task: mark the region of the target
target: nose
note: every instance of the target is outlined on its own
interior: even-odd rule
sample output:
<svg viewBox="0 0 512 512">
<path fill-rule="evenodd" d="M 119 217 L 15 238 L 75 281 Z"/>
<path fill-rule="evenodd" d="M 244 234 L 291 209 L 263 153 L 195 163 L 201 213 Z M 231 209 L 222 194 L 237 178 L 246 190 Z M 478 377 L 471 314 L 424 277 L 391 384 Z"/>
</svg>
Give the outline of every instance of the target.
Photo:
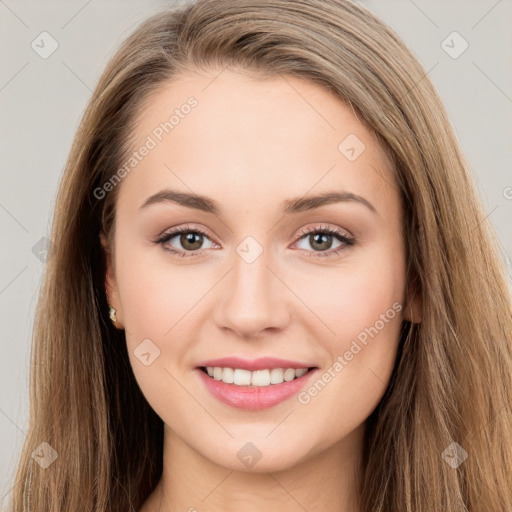
<svg viewBox="0 0 512 512">
<path fill-rule="evenodd" d="M 248 339 L 257 338 L 266 330 L 274 331 L 283 329 L 288 323 L 290 316 L 290 292 L 278 276 L 279 272 L 270 267 L 265 251 L 254 261 L 250 264 L 236 253 L 234 257 L 234 267 L 222 281 L 220 291 L 219 299 L 217 303 L 214 316 L 216 324 L 220 329 L 233 331 L 240 338 Z"/>
</svg>

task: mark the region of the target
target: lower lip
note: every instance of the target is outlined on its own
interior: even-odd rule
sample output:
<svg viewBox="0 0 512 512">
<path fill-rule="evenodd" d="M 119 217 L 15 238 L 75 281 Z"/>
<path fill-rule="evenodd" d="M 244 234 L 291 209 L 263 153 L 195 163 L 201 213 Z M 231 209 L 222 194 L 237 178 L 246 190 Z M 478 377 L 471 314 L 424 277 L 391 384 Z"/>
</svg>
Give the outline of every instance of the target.
<svg viewBox="0 0 512 512">
<path fill-rule="evenodd" d="M 260 410 L 269 408 L 278 404 L 286 400 L 300 391 L 305 385 L 316 369 L 311 370 L 302 376 L 291 381 L 271 385 L 262 387 L 250 386 L 238 386 L 234 384 L 228 384 L 210 377 L 202 370 L 198 368 L 199 375 L 212 395 L 225 404 L 242 409 L 251 410 Z"/>
</svg>

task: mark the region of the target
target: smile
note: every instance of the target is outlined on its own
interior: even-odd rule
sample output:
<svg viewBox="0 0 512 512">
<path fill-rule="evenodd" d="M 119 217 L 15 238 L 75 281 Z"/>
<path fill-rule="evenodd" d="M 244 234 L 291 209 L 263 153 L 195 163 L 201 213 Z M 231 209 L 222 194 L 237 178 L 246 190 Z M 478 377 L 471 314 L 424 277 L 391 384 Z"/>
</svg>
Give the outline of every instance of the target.
<svg viewBox="0 0 512 512">
<path fill-rule="evenodd" d="M 248 410 L 258 410 L 267 409 L 287 400 L 296 395 L 313 377 L 319 370 L 319 368 L 306 363 L 269 357 L 249 360 L 236 357 L 225 358 L 203 361 L 196 369 L 197 374 L 208 392 L 217 400 L 232 407 Z"/>
<path fill-rule="evenodd" d="M 310 370 L 306 368 L 276 368 L 251 371 L 246 369 L 225 367 L 212 367 L 208 366 L 201 369 L 206 372 L 208 376 L 216 380 L 221 381 L 227 384 L 233 384 L 237 386 L 245 386 L 264 387 L 281 384 L 284 382 L 289 382 L 301 377 Z"/>
</svg>

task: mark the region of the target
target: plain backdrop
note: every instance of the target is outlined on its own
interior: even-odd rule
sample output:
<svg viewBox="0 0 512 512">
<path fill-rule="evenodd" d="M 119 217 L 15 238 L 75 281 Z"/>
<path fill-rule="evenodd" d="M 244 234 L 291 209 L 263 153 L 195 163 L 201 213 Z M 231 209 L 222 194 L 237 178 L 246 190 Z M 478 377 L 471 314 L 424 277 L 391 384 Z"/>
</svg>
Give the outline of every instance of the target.
<svg viewBox="0 0 512 512">
<path fill-rule="evenodd" d="M 107 1 L 91 0 L 49 2 L 0 0 L 0 131 L 1 182 L 0 189 L 0 227 L 1 231 L 0 272 L 0 509 L 6 503 L 13 483 L 13 473 L 26 433 L 29 407 L 28 390 L 29 360 L 33 317 L 44 264 L 39 255 L 43 238 L 49 235 L 56 190 L 71 143 L 87 102 L 101 72 L 119 44 L 141 21 L 172 2 L 140 0 Z M 512 0 L 364 0 L 359 2 L 373 11 L 398 32 L 421 61 L 444 101 L 461 144 L 474 170 L 475 179 L 485 205 L 488 220 L 494 225 L 503 248 L 503 256 L 511 276 L 512 234 L 512 51 Z M 58 48 L 46 59 L 40 55 L 56 44 Z"/>
</svg>

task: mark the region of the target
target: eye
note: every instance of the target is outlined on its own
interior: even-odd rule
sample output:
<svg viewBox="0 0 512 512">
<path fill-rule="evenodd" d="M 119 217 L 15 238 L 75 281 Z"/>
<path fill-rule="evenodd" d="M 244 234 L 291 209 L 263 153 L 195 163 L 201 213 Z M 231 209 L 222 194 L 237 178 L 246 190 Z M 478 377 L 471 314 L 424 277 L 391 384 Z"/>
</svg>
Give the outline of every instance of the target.
<svg viewBox="0 0 512 512">
<path fill-rule="evenodd" d="M 209 240 L 207 234 L 199 228 L 192 228 L 188 226 L 182 226 L 172 230 L 160 236 L 155 242 L 162 245 L 164 249 L 181 257 L 194 256 L 194 253 L 198 253 L 203 249 L 202 245 L 205 239 Z M 177 248 L 170 243 L 175 237 L 182 248 Z M 217 245 L 210 241 L 213 246 Z"/>
<path fill-rule="evenodd" d="M 325 226 L 320 227 L 307 228 L 301 232 L 299 242 L 303 239 L 312 247 L 317 249 L 308 252 L 312 252 L 321 257 L 335 256 L 345 250 L 349 247 L 354 245 L 355 241 L 354 238 L 346 236 L 343 232 L 336 228 Z M 340 242 L 336 249 L 329 250 L 333 244 L 333 238 L 337 239 Z"/>
<path fill-rule="evenodd" d="M 211 242 L 207 234 L 201 229 L 188 226 L 181 226 L 163 234 L 154 241 L 163 246 L 165 250 L 182 257 L 186 257 L 198 255 L 204 249 L 208 248 L 202 247 L 205 240 L 210 241 L 211 247 L 220 247 L 212 242 Z M 301 231 L 299 241 L 305 240 L 314 250 L 309 252 L 321 257 L 335 256 L 355 244 L 354 238 L 346 236 L 340 229 L 324 226 L 320 227 L 308 228 Z M 333 238 L 338 240 L 339 244 L 335 249 L 330 250 L 333 244 Z M 170 242 L 177 238 L 176 242 L 182 246 L 178 248 Z"/>
</svg>

